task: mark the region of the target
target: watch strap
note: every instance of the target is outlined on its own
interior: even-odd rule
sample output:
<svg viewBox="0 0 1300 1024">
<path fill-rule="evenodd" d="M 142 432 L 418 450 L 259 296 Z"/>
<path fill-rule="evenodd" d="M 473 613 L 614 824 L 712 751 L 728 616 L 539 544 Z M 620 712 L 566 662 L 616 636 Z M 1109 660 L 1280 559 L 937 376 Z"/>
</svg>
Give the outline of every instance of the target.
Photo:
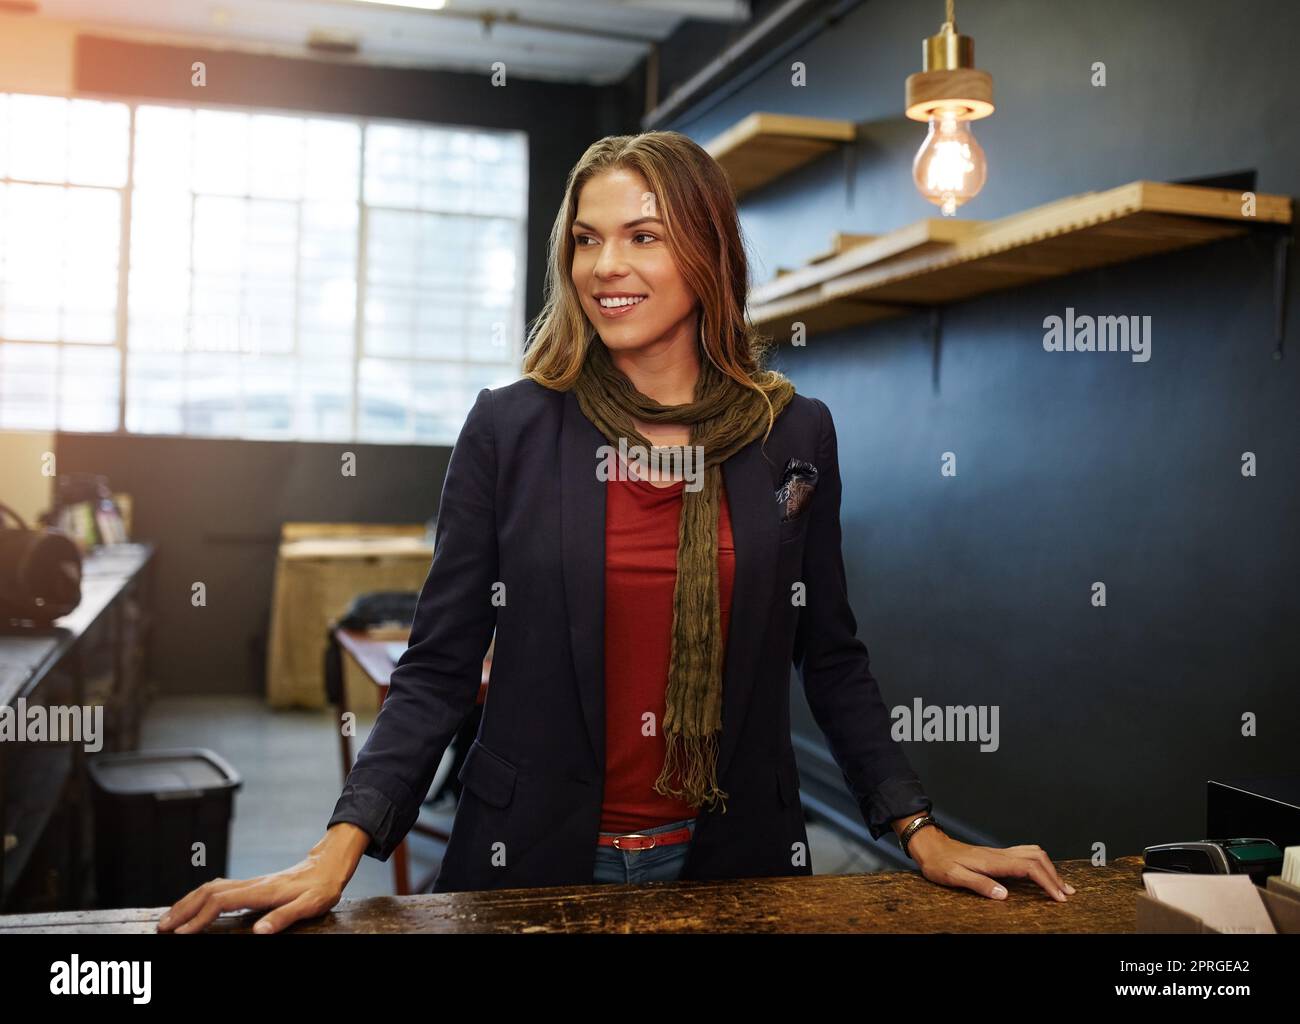
<svg viewBox="0 0 1300 1024">
<path fill-rule="evenodd" d="M 900 845 L 904 853 L 911 857 L 908 847 L 908 843 L 913 835 L 922 828 L 928 825 L 933 825 L 937 827 L 937 821 L 928 813 L 918 817 L 909 823 L 899 836 Z"/>
</svg>

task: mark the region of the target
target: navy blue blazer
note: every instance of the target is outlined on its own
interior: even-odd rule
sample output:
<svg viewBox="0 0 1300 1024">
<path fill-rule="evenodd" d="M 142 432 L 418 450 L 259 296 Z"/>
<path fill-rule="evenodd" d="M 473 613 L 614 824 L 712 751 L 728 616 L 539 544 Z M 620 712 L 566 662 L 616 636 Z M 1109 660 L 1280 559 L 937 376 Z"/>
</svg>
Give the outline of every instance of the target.
<svg viewBox="0 0 1300 1024">
<path fill-rule="evenodd" d="M 464 786 L 434 892 L 592 884 L 601 812 L 605 766 L 604 609 L 606 483 L 597 477 L 597 449 L 608 442 L 582 413 L 572 392 L 552 391 L 525 377 L 507 386 L 480 391 L 453 449 L 441 496 L 432 563 L 418 600 L 409 647 L 393 670 L 389 691 L 328 823 L 352 822 L 372 836 L 365 854 L 385 861 L 412 826 L 446 748 L 475 704 L 485 655 L 495 628 L 496 643 L 480 728 L 458 775 Z M 792 664 L 798 668 L 810 708 L 874 838 L 887 833 L 893 819 L 932 808 L 891 727 L 849 604 L 841 551 L 840 486 L 835 425 L 824 402 L 796 394 L 777 419 L 764 447 L 762 436 L 722 463 L 735 543 L 735 576 L 724 665 L 722 725 L 717 770 L 727 809 L 700 810 L 682 880 L 812 874 L 790 733 L 789 692 Z M 791 457 L 815 464 L 819 480 L 800 514 L 784 523 L 776 494 Z M 805 601 L 796 600 L 797 582 L 807 585 Z"/>
</svg>

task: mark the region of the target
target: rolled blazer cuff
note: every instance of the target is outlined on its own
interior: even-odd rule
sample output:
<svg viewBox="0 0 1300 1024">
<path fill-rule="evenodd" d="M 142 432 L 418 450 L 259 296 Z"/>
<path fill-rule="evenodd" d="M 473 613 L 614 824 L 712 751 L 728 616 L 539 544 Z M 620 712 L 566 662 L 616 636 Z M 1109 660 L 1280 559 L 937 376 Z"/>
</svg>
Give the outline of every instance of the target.
<svg viewBox="0 0 1300 1024">
<path fill-rule="evenodd" d="M 885 780 L 866 798 L 861 808 L 865 821 L 873 839 L 878 839 L 883 835 L 892 831 L 891 823 L 898 818 L 923 812 L 929 813 L 932 809 L 932 802 L 925 793 L 921 781 L 914 777 L 894 777 Z"/>
<path fill-rule="evenodd" d="M 359 769 L 350 774 L 326 828 L 342 822 L 351 823 L 361 828 L 371 836 L 371 841 L 364 854 L 385 862 L 405 837 L 418 813 L 418 804 L 413 817 L 405 808 L 409 802 L 398 790 L 405 789 L 397 780 L 368 778 L 375 772 Z M 390 789 L 392 795 L 384 790 L 381 786 Z"/>
</svg>

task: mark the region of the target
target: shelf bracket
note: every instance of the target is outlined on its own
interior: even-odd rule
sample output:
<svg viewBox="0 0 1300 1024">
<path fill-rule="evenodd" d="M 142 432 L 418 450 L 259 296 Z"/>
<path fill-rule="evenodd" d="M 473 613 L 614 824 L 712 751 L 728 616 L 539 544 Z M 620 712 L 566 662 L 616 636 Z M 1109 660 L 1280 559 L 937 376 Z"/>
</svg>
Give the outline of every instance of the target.
<svg viewBox="0 0 1300 1024">
<path fill-rule="evenodd" d="M 940 390 L 940 369 L 942 338 L 942 306 L 933 306 L 930 311 L 930 332 L 932 351 L 932 392 L 937 395 Z"/>
<path fill-rule="evenodd" d="M 1293 242 L 1293 236 L 1289 231 L 1276 236 L 1274 247 L 1274 322 L 1275 344 L 1273 355 L 1275 361 L 1282 360 L 1288 308 L 1290 259 L 1289 255 Z"/>
<path fill-rule="evenodd" d="M 856 178 L 857 174 L 857 155 L 858 143 L 856 142 L 843 146 L 843 165 L 845 192 L 845 208 L 851 210 L 854 208 Z"/>
<path fill-rule="evenodd" d="M 938 394 L 940 390 L 940 373 L 943 321 L 943 306 L 910 302 L 890 302 L 893 307 L 915 313 L 928 312 L 928 334 L 931 347 L 931 380 L 933 393 Z"/>
</svg>

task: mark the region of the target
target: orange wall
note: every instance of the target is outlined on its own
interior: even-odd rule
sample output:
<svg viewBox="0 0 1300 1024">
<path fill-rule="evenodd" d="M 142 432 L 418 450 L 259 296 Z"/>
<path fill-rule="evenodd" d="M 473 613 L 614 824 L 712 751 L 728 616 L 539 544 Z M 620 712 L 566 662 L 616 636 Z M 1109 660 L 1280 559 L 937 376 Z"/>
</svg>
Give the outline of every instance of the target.
<svg viewBox="0 0 1300 1024">
<path fill-rule="evenodd" d="M 0 14 L 0 92 L 20 92 L 70 96 L 73 88 L 74 48 L 76 33 L 81 29 L 77 23 L 13 14 Z"/>
</svg>

